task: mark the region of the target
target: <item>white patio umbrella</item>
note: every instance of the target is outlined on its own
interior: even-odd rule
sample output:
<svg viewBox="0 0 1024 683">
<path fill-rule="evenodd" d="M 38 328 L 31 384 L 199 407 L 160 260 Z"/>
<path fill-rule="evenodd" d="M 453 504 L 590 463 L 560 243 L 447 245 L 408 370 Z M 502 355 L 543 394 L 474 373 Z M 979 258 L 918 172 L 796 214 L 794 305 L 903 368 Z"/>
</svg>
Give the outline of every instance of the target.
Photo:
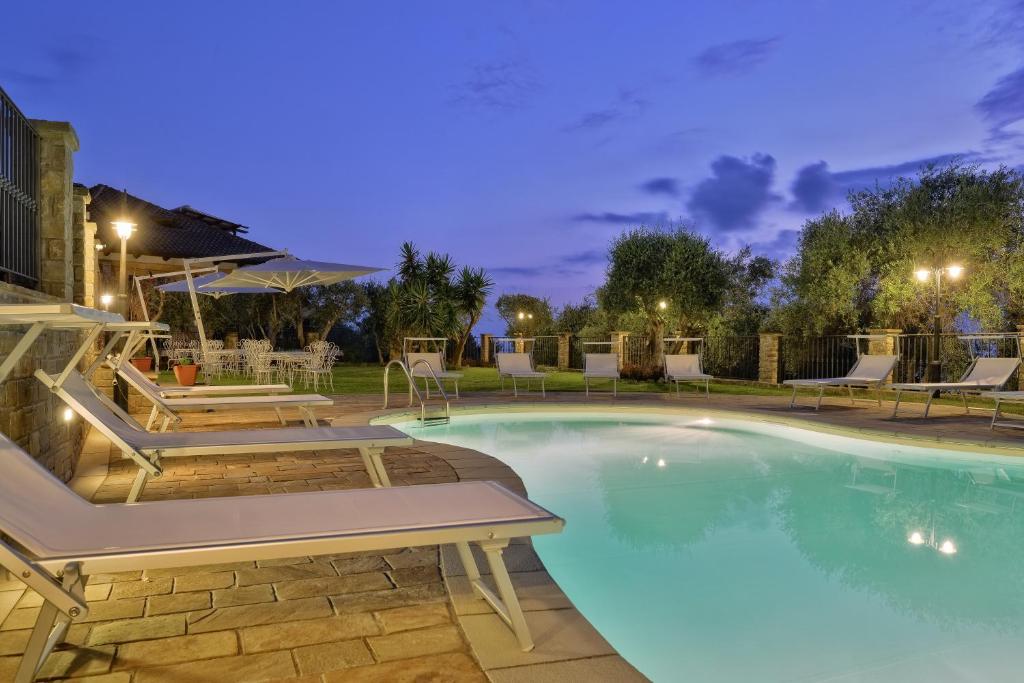
<svg viewBox="0 0 1024 683">
<path fill-rule="evenodd" d="M 240 287 L 224 286 L 223 281 L 227 274 L 222 272 L 214 272 L 192 279 L 196 292 L 217 299 L 223 296 L 238 294 L 270 294 L 279 293 L 283 290 L 272 287 L 262 286 Z M 189 293 L 188 281 L 183 279 L 155 287 L 160 291 L 172 293 Z"/>
<path fill-rule="evenodd" d="M 382 269 L 373 267 L 305 260 L 288 255 L 281 258 L 276 258 L 259 264 L 237 268 L 223 277 L 217 285 L 224 287 L 269 287 L 289 292 L 298 287 L 316 285 L 327 285 L 380 271 Z"/>
</svg>

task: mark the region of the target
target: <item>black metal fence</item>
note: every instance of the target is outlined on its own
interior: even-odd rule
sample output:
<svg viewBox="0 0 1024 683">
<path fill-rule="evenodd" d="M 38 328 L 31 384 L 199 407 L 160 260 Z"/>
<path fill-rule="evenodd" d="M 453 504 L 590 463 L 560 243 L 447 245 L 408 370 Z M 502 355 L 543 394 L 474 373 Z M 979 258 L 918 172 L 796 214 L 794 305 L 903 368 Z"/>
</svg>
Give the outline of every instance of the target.
<svg viewBox="0 0 1024 683">
<path fill-rule="evenodd" d="M 952 333 L 941 334 L 940 342 L 941 382 L 958 381 L 971 363 L 972 356 L 989 357 L 1016 357 L 1019 353 L 1017 339 L 1012 336 L 996 336 L 985 339 L 963 339 L 963 335 Z M 919 382 L 928 380 L 928 366 L 932 341 L 932 334 L 908 334 L 899 336 L 897 340 L 897 349 L 900 359 L 893 373 L 893 382 Z M 1015 375 L 1006 385 L 1006 390 L 1017 390 L 1019 377 Z"/>
<path fill-rule="evenodd" d="M 705 341 L 705 352 L 703 362 L 705 372 L 719 378 L 751 380 L 757 380 L 759 376 L 759 336 L 710 336 Z"/>
<path fill-rule="evenodd" d="M 844 335 L 828 335 L 830 336 L 807 337 L 785 336 L 780 339 L 779 358 L 779 374 L 782 380 L 839 377 L 845 375 L 855 363 L 857 354 L 856 341 Z"/>
<path fill-rule="evenodd" d="M 39 180 L 38 135 L 30 123 L 4 91 L 0 88 L 0 279 L 33 288 L 39 283 L 39 229 L 38 202 Z"/>
</svg>

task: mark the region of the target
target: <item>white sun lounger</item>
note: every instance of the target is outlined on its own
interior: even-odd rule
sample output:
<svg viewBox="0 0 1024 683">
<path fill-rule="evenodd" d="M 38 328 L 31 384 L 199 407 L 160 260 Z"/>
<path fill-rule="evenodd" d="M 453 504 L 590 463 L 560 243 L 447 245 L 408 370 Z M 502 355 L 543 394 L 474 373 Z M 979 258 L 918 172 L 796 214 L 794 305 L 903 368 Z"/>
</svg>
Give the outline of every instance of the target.
<svg viewBox="0 0 1024 683">
<path fill-rule="evenodd" d="M 709 382 L 714 377 L 703 372 L 700 354 L 666 354 L 664 358 L 665 372 L 665 379 L 676 384 L 677 395 L 681 394 L 679 384 L 685 382 L 698 384 L 702 382 L 705 384 L 705 394 L 709 399 Z"/>
<path fill-rule="evenodd" d="M 333 399 L 317 394 L 294 394 L 274 396 L 247 395 L 243 396 L 216 396 L 173 398 L 163 397 L 160 387 L 151 382 L 143 373 L 129 363 L 120 364 L 116 359 L 108 359 L 108 364 L 117 371 L 118 377 L 126 381 L 153 405 L 145 428 L 150 430 L 161 417 L 160 431 L 165 431 L 170 425 L 175 427 L 182 421 L 177 412 L 193 410 L 227 410 L 273 408 L 283 426 L 288 424 L 281 411 L 285 408 L 297 408 L 305 425 L 309 427 L 317 427 L 317 420 L 311 409 L 316 406 L 333 406 Z"/>
<path fill-rule="evenodd" d="M 992 419 L 990 425 L 990 429 L 1001 427 L 1017 429 L 1024 429 L 1024 422 L 1018 420 L 1016 421 L 1000 420 L 1002 405 L 1004 402 L 1011 403 L 1024 403 L 1024 391 L 992 391 L 983 393 L 983 396 L 995 399 L 995 407 Z"/>
<path fill-rule="evenodd" d="M 445 370 L 444 357 L 442 352 L 408 352 L 405 358 L 408 370 L 412 377 L 428 380 L 436 378 L 439 383 L 445 380 L 453 380 L 456 400 L 459 396 L 458 381 L 463 377 L 463 373 Z M 425 381 L 427 398 L 431 397 L 429 381 Z"/>
<path fill-rule="evenodd" d="M 900 402 L 901 393 L 905 391 L 929 392 L 923 416 L 927 418 L 934 396 L 941 393 L 960 394 L 966 413 L 970 413 L 966 395 L 990 395 L 986 392 L 1000 391 L 1020 365 L 1020 359 L 1000 357 L 996 358 L 983 357 L 974 359 L 958 382 L 918 383 L 903 383 L 893 384 L 889 387 L 897 391 L 892 417 L 896 417 Z"/>
<path fill-rule="evenodd" d="M 495 355 L 502 391 L 504 387 L 504 380 L 507 376 L 512 379 L 514 396 L 518 396 L 517 385 L 517 379 L 527 379 L 527 390 L 529 390 L 529 379 L 541 379 L 542 396 L 546 398 L 545 383 L 546 373 L 535 370 L 529 354 L 520 352 L 499 352 Z"/>
<path fill-rule="evenodd" d="M 412 438 L 390 426 L 314 427 L 155 433 L 146 431 L 131 417 L 105 396 L 96 392 L 78 372 L 73 372 L 61 383 L 41 370 L 36 370 L 36 377 L 70 407 L 104 435 L 127 457 L 135 461 L 140 468 L 127 500 L 133 502 L 141 495 L 148 477 L 159 477 L 162 473 L 162 457 L 274 453 L 294 451 L 314 451 L 336 449 L 358 449 L 373 485 L 377 487 L 389 487 L 390 481 L 381 459 L 384 448 L 412 445 Z"/>
<path fill-rule="evenodd" d="M 819 410 L 822 402 L 824 390 L 829 387 L 845 387 L 849 390 L 851 405 L 854 401 L 853 394 L 853 388 L 876 389 L 878 392 L 878 406 L 882 404 L 881 391 L 898 360 L 898 356 L 883 354 L 861 354 L 846 376 L 833 378 L 785 380 L 783 384 L 793 387 L 790 408 L 796 407 L 797 388 L 804 387 L 818 388 L 818 394 L 815 410 Z"/>
<path fill-rule="evenodd" d="M 562 531 L 564 520 L 493 482 L 468 482 L 375 489 L 364 489 L 123 504 L 93 505 L 78 496 L 5 437 L 0 435 L 3 475 L 0 482 L 0 564 L 40 595 L 44 601 L 15 677 L 17 683 L 31 682 L 54 647 L 62 641 L 70 625 L 86 618 L 90 610 L 84 595 L 88 576 L 101 573 L 185 567 L 208 564 L 384 550 L 425 545 L 454 544 L 476 593 L 510 626 L 524 652 L 533 649 L 531 636 L 502 555 L 511 539 Z M 487 559 L 496 591 L 483 581 L 468 544 L 478 544 Z"/>
<path fill-rule="evenodd" d="M 620 378 L 618 366 L 618 355 L 614 353 L 586 353 L 584 357 L 585 363 L 584 375 L 586 396 L 589 396 L 589 383 L 591 379 L 611 379 L 613 383 L 613 396 L 617 396 L 617 382 Z"/>
</svg>

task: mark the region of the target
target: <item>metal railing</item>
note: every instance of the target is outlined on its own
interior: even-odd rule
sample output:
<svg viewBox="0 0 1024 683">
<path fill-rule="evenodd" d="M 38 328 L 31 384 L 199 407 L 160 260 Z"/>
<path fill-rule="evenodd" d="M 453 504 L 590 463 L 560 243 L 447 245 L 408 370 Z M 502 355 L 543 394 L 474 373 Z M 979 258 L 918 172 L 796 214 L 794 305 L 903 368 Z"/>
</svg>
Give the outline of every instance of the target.
<svg viewBox="0 0 1024 683">
<path fill-rule="evenodd" d="M 809 337 L 787 336 L 780 339 L 779 358 L 779 375 L 782 380 L 839 377 L 846 375 L 856 361 L 857 355 L 856 341 L 845 335 L 826 335 L 828 336 Z"/>
<path fill-rule="evenodd" d="M 703 364 L 704 371 L 718 378 L 748 380 L 757 380 L 759 376 L 759 359 L 760 339 L 757 335 L 739 336 L 719 336 L 706 337 Z"/>
<path fill-rule="evenodd" d="M 38 212 L 39 182 L 38 134 L 30 123 L 4 91 L 0 88 L 0 280 L 31 287 L 37 286 L 39 279 L 39 216 Z"/>
<path fill-rule="evenodd" d="M 386 364 L 384 374 L 384 401 L 383 408 L 387 410 L 389 402 L 389 373 L 392 366 L 397 365 L 402 371 L 408 381 L 409 389 L 409 406 L 412 407 L 415 398 L 420 403 L 420 425 L 426 425 L 428 421 L 426 414 L 426 401 L 419 389 L 412 374 L 419 365 L 424 365 L 437 386 L 438 392 L 443 399 L 444 411 L 443 416 L 429 419 L 446 422 L 450 422 L 450 400 L 429 362 L 423 359 L 416 361 L 410 369 L 402 360 L 395 359 Z"/>
</svg>

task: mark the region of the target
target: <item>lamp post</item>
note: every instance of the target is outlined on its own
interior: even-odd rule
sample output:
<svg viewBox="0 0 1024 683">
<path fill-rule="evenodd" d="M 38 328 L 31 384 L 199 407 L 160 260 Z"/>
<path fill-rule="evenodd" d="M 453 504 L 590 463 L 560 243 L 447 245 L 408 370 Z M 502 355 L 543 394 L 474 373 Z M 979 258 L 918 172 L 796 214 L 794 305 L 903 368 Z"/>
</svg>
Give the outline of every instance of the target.
<svg viewBox="0 0 1024 683">
<path fill-rule="evenodd" d="M 942 277 L 944 273 L 951 279 L 957 279 L 963 274 L 963 268 L 957 264 L 943 267 L 922 268 L 915 271 L 915 276 L 920 282 L 925 283 L 931 279 L 935 281 L 934 299 L 933 332 L 929 363 L 928 381 L 935 382 L 941 382 L 941 361 L 940 356 L 942 327 L 941 296 Z"/>
<path fill-rule="evenodd" d="M 120 239 L 120 255 L 118 289 L 118 312 L 127 319 L 128 315 L 127 280 L 127 241 L 135 228 L 135 224 L 125 219 L 122 219 L 111 222 L 115 229 L 116 233 Z"/>
</svg>

